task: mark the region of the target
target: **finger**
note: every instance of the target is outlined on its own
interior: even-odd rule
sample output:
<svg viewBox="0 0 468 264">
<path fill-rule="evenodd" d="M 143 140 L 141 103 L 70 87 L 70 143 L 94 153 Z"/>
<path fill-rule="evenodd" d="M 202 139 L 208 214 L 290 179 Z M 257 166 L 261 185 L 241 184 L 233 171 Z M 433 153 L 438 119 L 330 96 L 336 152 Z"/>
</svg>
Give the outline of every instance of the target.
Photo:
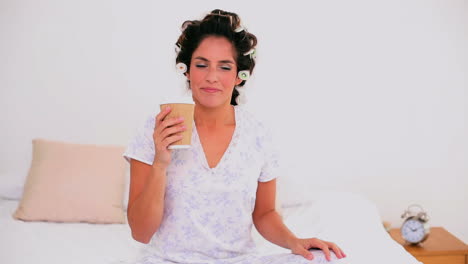
<svg viewBox="0 0 468 264">
<path fill-rule="evenodd" d="M 163 139 L 174 134 L 181 132 L 186 130 L 186 126 L 184 125 L 178 125 L 180 126 L 175 126 L 169 127 L 163 130 L 160 135 L 162 139 Z"/>
<path fill-rule="evenodd" d="M 330 243 L 329 246 L 338 258 L 343 258 L 342 252 L 341 251 L 336 244 L 332 243 Z"/>
<path fill-rule="evenodd" d="M 176 142 L 182 139 L 184 137 L 181 135 L 175 135 L 168 137 L 164 139 L 161 143 L 161 147 L 164 147 L 162 148 L 167 149 L 167 147 L 175 142 Z"/>
<path fill-rule="evenodd" d="M 327 244 L 326 244 L 322 242 L 321 244 L 320 242 L 318 246 L 324 253 L 327 261 L 330 261 L 331 259 L 330 255 L 330 251 Z"/>
<path fill-rule="evenodd" d="M 336 245 L 335 243 L 323 241 L 329 246 L 327 247 L 332 248 L 333 251 L 338 258 L 342 258 L 347 256 L 346 255 L 341 248 Z"/>
<path fill-rule="evenodd" d="M 309 251 L 303 248 L 300 248 L 299 252 L 297 252 L 305 258 L 309 260 L 312 260 L 314 258 L 313 254 Z"/>
<path fill-rule="evenodd" d="M 156 127 L 155 132 L 157 134 L 163 133 L 161 132 L 168 127 L 171 127 L 177 124 L 183 123 L 184 122 L 184 118 L 182 117 L 174 117 L 176 118 L 171 118 L 163 121 Z"/>
<path fill-rule="evenodd" d="M 161 125 L 162 129 L 167 128 L 165 127 L 170 127 L 184 122 L 184 117 L 176 117 L 172 118 L 162 121 Z"/>
<path fill-rule="evenodd" d="M 338 248 L 340 251 L 343 257 L 346 257 L 346 255 L 342 249 L 338 247 Z"/>
<path fill-rule="evenodd" d="M 171 110 L 170 106 L 166 107 L 161 111 L 160 112 L 156 117 L 156 121 L 155 126 L 158 126 L 170 112 Z"/>
</svg>

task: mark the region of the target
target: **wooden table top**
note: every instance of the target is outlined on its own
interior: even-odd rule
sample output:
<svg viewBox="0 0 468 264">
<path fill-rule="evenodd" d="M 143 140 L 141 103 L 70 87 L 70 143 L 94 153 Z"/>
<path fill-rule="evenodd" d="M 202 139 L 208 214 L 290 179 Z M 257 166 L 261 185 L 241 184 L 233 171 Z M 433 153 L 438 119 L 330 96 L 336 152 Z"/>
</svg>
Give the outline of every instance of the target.
<svg viewBox="0 0 468 264">
<path fill-rule="evenodd" d="M 442 227 L 432 227 L 429 234 L 428 238 L 420 245 L 412 245 L 406 244 L 401 235 L 399 228 L 394 228 L 390 230 L 390 234 L 392 238 L 405 247 L 406 250 L 415 256 L 442 255 L 453 255 L 455 254 L 468 255 L 468 246 L 462 241 L 457 238 Z"/>
</svg>

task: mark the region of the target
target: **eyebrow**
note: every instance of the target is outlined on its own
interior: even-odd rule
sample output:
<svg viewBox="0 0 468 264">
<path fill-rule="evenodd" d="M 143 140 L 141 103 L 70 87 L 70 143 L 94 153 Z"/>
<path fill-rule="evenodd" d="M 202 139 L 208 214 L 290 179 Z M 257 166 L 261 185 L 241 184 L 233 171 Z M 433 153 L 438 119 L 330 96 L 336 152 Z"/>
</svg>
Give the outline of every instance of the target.
<svg viewBox="0 0 468 264">
<path fill-rule="evenodd" d="M 218 62 L 223 63 L 235 64 L 233 61 L 229 60 L 221 60 Z M 199 57 L 194 58 L 196 59 L 204 61 L 209 62 L 209 60 L 203 57 L 197 56 Z"/>
</svg>

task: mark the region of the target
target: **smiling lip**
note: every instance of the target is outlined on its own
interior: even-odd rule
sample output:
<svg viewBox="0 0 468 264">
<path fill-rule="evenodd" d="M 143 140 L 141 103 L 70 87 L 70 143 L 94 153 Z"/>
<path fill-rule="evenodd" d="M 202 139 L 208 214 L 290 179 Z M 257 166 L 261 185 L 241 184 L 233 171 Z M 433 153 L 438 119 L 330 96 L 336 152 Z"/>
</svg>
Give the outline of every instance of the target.
<svg viewBox="0 0 468 264">
<path fill-rule="evenodd" d="M 221 91 L 221 90 L 214 88 L 210 88 L 206 87 L 208 88 L 202 88 L 202 90 L 208 93 L 215 93 Z"/>
</svg>

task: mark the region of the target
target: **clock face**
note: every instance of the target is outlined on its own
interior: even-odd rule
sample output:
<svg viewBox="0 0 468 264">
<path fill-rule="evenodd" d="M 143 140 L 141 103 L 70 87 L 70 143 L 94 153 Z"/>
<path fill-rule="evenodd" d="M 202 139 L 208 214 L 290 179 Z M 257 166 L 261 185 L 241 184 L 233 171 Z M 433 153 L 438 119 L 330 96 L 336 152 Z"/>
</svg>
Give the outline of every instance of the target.
<svg viewBox="0 0 468 264">
<path fill-rule="evenodd" d="M 421 222 L 417 220 L 413 219 L 409 219 L 403 223 L 403 225 L 401 229 L 401 233 L 402 235 L 405 240 L 411 243 L 417 243 L 421 241 L 422 241 L 426 234 L 424 224 Z"/>
</svg>

